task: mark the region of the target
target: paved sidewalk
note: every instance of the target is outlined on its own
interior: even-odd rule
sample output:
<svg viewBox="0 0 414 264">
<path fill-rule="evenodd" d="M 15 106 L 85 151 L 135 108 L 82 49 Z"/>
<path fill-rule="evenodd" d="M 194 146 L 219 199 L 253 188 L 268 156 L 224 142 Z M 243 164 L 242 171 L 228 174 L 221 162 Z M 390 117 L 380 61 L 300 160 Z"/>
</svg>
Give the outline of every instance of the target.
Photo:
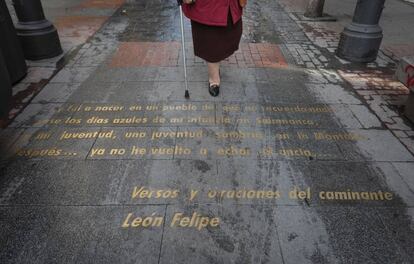
<svg viewBox="0 0 414 264">
<path fill-rule="evenodd" d="M 12 123 L 0 132 L 0 263 L 320 263 L 414 263 L 414 184 L 412 176 L 414 161 L 412 143 L 413 129 L 399 115 L 389 116 L 386 107 L 369 102 L 383 100 L 371 94 L 362 94 L 378 81 L 376 73 L 388 73 L 395 60 L 385 56 L 367 67 L 343 64 L 325 47 L 317 44 L 306 25 L 297 20 L 284 1 L 257 0 L 249 2 L 244 18 L 244 32 L 240 51 L 223 63 L 221 95 L 214 99 L 207 91 L 207 72 L 205 63 L 193 55 L 190 40 L 187 46 L 191 99 L 185 101 L 178 10 L 173 1 L 137 1 L 126 1 L 49 82 Z M 185 21 L 186 33 L 190 37 L 189 21 Z"/>
<path fill-rule="evenodd" d="M 112 0 L 108 1 L 96 0 L 41 0 L 46 18 L 52 22 L 57 28 L 63 51 L 61 55 L 53 58 L 37 61 L 27 61 L 28 69 L 28 73 L 26 77 L 13 87 L 13 97 L 12 108 L 9 114 L 8 120 L 0 120 L 0 127 L 5 126 L 18 115 L 43 88 L 66 64 L 73 56 L 79 52 L 80 47 L 88 41 L 102 26 L 105 22 L 124 2 L 124 0 Z M 17 23 L 17 19 L 12 4 L 12 0 L 6 0 L 7 5 L 14 22 Z"/>
<path fill-rule="evenodd" d="M 353 64 L 339 59 L 334 55 L 338 44 L 339 36 L 345 26 L 351 22 L 357 0 L 345 1 L 334 0 L 326 1 L 325 12 L 338 18 L 338 22 L 316 22 L 302 21 L 298 18 L 306 9 L 307 0 L 295 0 L 291 1 L 281 0 L 281 5 L 303 30 L 311 43 L 302 43 L 298 45 L 294 45 L 291 49 L 297 63 L 308 67 L 325 68 L 329 73 L 333 70 L 335 74 L 339 74 L 349 88 L 354 90 L 369 107 L 372 112 L 380 119 L 387 128 L 391 130 L 410 151 L 414 153 L 414 140 L 412 136 L 412 124 L 403 117 L 404 107 L 410 90 L 395 78 L 395 73 L 399 60 L 404 56 L 414 55 L 414 35 L 412 31 L 414 5 L 400 0 L 387 0 L 380 23 L 384 31 L 384 38 L 378 58 L 375 62 L 364 65 Z M 329 59 L 317 60 L 318 56 L 312 55 L 315 48 Z"/>
<path fill-rule="evenodd" d="M 380 22 L 380 24 L 384 31 L 384 38 L 382 44 L 382 49 L 390 55 L 397 59 L 407 55 L 412 55 L 414 51 L 414 37 L 411 26 L 414 22 L 412 14 L 414 8 L 414 4 L 407 3 L 401 0 L 387 0 L 385 3 L 385 7 Z M 309 23 L 309 25 L 318 27 L 323 30 L 322 34 L 336 33 L 337 34 L 342 32 L 343 28 L 351 22 L 356 4 L 358 0 L 350 0 L 346 1 L 336 0 L 326 0 L 324 11 L 338 19 L 336 22 L 321 22 Z M 280 0 L 281 3 L 289 13 L 298 14 L 304 13 L 308 0 Z"/>
</svg>

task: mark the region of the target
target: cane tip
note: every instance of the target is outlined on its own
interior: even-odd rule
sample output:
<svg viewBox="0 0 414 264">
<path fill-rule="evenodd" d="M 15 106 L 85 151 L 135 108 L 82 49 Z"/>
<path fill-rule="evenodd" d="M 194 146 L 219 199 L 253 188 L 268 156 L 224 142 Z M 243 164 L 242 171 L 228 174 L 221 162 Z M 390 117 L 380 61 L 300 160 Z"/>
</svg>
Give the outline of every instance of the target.
<svg viewBox="0 0 414 264">
<path fill-rule="evenodd" d="M 186 90 L 185 93 L 185 98 L 188 99 L 190 98 L 190 95 L 188 90 Z"/>
</svg>

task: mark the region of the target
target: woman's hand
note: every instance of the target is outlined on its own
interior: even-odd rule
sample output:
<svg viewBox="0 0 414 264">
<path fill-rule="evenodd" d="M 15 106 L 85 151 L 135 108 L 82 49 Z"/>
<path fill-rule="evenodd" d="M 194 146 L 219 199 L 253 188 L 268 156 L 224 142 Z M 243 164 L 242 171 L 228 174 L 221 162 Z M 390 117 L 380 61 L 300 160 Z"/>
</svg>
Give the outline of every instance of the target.
<svg viewBox="0 0 414 264">
<path fill-rule="evenodd" d="M 191 4 L 195 3 L 195 0 L 184 0 L 182 1 L 186 4 Z"/>
</svg>

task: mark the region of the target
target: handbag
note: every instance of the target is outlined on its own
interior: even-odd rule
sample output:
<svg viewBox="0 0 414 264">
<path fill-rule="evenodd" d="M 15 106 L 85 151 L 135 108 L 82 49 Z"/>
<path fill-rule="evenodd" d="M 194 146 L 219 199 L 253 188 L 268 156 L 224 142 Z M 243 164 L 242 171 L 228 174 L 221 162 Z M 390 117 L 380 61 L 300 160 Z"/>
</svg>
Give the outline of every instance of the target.
<svg viewBox="0 0 414 264">
<path fill-rule="evenodd" d="M 239 3 L 242 8 L 244 8 L 247 4 L 247 0 L 239 0 Z"/>
</svg>

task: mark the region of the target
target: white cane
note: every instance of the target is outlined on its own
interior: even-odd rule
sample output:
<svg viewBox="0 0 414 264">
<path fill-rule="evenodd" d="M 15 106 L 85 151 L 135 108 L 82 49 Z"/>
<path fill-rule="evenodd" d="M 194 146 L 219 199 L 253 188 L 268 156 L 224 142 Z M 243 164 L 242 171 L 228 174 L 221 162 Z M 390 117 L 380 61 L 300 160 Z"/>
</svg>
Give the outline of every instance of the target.
<svg viewBox="0 0 414 264">
<path fill-rule="evenodd" d="M 188 85 L 187 73 L 186 54 L 185 41 L 184 28 L 183 13 L 182 9 L 182 5 L 180 5 L 180 12 L 181 30 L 182 47 L 183 59 L 184 72 L 185 84 L 185 89 L 186 87 L 185 94 L 185 98 L 188 99 L 190 98 L 189 90 Z"/>
</svg>

